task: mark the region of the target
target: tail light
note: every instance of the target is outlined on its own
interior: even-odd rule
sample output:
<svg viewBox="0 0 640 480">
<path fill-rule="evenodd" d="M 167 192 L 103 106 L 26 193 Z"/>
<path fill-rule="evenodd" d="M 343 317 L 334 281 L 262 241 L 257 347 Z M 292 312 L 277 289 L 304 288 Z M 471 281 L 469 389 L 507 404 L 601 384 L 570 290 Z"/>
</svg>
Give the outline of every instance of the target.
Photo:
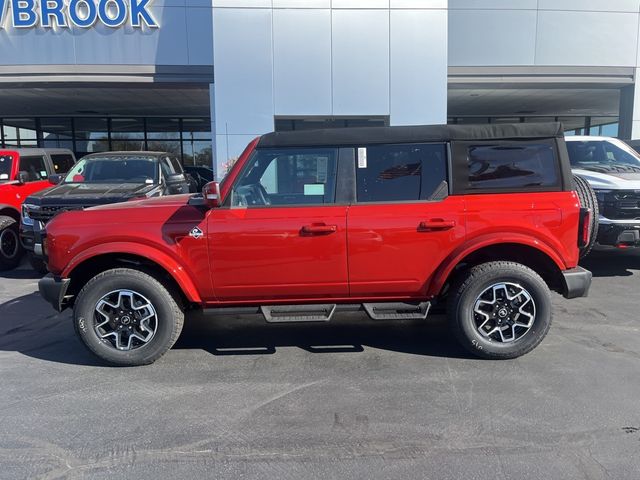
<svg viewBox="0 0 640 480">
<path fill-rule="evenodd" d="M 580 208 L 579 234 L 578 245 L 580 248 L 584 247 L 588 245 L 592 234 L 591 228 L 592 224 L 592 212 L 590 209 Z"/>
</svg>

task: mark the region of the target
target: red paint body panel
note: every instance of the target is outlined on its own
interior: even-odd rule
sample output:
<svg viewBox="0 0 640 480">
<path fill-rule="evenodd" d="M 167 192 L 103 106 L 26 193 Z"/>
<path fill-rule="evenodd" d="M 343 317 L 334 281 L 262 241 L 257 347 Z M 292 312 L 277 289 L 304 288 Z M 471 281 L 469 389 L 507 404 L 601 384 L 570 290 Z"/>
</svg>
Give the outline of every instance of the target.
<svg viewBox="0 0 640 480">
<path fill-rule="evenodd" d="M 47 226 L 47 250 L 49 257 L 48 266 L 51 271 L 64 277 L 69 277 L 77 266 L 97 255 L 116 253 L 137 255 L 152 260 L 169 272 L 182 288 L 189 299 L 199 303 L 206 299 L 212 300 L 214 296 L 209 273 L 209 258 L 205 238 L 195 239 L 188 234 L 195 227 L 200 228 L 206 237 L 206 210 L 187 205 L 189 195 L 174 195 L 139 201 L 133 201 L 91 208 L 86 210 L 65 212 L 55 217 Z"/>
<path fill-rule="evenodd" d="M 449 252 L 462 244 L 465 238 L 464 198 L 451 196 L 441 202 L 436 202 L 354 205 L 349 208 L 348 227 L 349 269 L 351 296 L 394 295 L 425 298 L 428 281 Z M 420 228 L 422 222 L 433 222 L 434 228 L 430 229 Z M 455 225 L 450 229 L 445 222 L 450 222 Z M 443 223 L 443 229 L 438 228 L 437 223 Z"/>
<path fill-rule="evenodd" d="M 13 209 L 19 214 L 21 209 L 21 205 L 28 196 L 44 189 L 52 187 L 52 184 L 47 180 L 34 181 L 23 184 L 19 184 L 16 179 L 19 171 L 19 153 L 11 150 L 0 150 L 0 155 L 10 155 L 14 157 L 11 169 L 10 177 L 11 181 L 6 183 L 0 183 L 0 208 L 4 205 L 8 206 Z M 50 174 L 54 172 L 47 172 Z"/>
<path fill-rule="evenodd" d="M 256 299 L 273 299 L 302 296 L 323 298 L 348 297 L 346 206 L 315 206 L 315 207 L 213 209 L 208 216 L 209 246 L 212 265 L 212 276 L 218 301 L 238 301 Z M 334 231 L 305 234 L 304 226 L 335 227 Z"/>
</svg>

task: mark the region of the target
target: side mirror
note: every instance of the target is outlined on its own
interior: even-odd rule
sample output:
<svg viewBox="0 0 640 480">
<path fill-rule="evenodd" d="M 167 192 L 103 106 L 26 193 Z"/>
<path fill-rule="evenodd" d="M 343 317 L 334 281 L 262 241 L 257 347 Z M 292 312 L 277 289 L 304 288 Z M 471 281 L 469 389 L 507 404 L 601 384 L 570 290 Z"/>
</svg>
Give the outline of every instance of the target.
<svg viewBox="0 0 640 480">
<path fill-rule="evenodd" d="M 219 207 L 221 202 L 219 184 L 219 183 L 214 181 L 206 184 L 205 185 L 202 192 L 205 203 L 209 208 L 214 208 Z"/>
<path fill-rule="evenodd" d="M 57 185 L 61 183 L 63 179 L 63 176 L 60 174 L 54 174 L 49 176 L 49 182 L 53 185 Z"/>
<path fill-rule="evenodd" d="M 186 178 L 184 174 L 180 173 L 175 173 L 177 174 L 173 174 L 166 176 L 166 183 L 169 184 L 181 183 L 186 182 Z"/>
<path fill-rule="evenodd" d="M 24 171 L 19 171 L 17 175 L 16 179 L 21 186 L 29 181 L 29 176 L 28 172 Z"/>
</svg>

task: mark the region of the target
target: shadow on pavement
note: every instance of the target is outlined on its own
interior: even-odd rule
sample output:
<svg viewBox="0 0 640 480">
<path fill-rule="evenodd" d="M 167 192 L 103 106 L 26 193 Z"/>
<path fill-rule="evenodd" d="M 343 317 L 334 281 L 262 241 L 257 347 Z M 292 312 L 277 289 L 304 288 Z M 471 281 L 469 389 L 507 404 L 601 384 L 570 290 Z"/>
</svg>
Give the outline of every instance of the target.
<svg viewBox="0 0 640 480">
<path fill-rule="evenodd" d="M 640 271 L 640 249 L 636 249 L 620 250 L 613 248 L 609 249 L 595 250 L 580 262 L 580 265 L 592 272 L 594 277 L 611 277 L 630 276 L 634 275 L 636 271 Z"/>
<path fill-rule="evenodd" d="M 277 348 L 295 346 L 311 353 L 358 353 L 369 347 L 405 353 L 429 356 L 460 358 L 475 358 L 467 353 L 450 334 L 443 317 L 438 315 L 430 316 L 427 321 L 390 321 L 380 322 L 371 320 L 363 313 L 343 313 L 329 323 L 283 324 L 266 324 L 260 316 L 225 316 L 210 318 L 194 315 L 186 321 L 182 334 L 174 348 L 181 349 L 202 348 L 214 355 L 235 355 L 274 354 Z"/>
<path fill-rule="evenodd" d="M 266 324 L 259 316 L 224 316 L 213 318 L 194 313 L 185 319 L 185 327 L 174 349 L 202 349 L 214 355 L 242 355 L 275 354 L 277 347 L 298 347 L 311 353 L 350 353 L 357 354 L 363 351 L 364 346 L 418 355 L 459 358 L 473 358 L 464 351 L 449 333 L 441 316 L 434 316 L 425 322 L 404 321 L 388 322 L 374 322 L 363 313 L 342 315 L 332 323 L 312 324 Z M 0 304 L 0 351 L 13 351 L 42 360 L 61 363 L 92 366 L 105 366 L 102 362 L 85 349 L 75 334 L 72 324 L 70 311 L 57 313 L 35 292 Z"/>
</svg>

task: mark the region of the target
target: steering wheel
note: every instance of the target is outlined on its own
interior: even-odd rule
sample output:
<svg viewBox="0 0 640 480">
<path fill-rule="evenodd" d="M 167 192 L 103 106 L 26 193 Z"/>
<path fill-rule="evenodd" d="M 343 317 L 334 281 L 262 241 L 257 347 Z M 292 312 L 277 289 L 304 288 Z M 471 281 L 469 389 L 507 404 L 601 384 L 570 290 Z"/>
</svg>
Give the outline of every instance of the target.
<svg viewBox="0 0 640 480">
<path fill-rule="evenodd" d="M 251 184 L 238 187 L 234 192 L 237 197 L 236 204 L 240 206 L 251 206 L 270 205 L 271 203 L 268 197 L 268 194 L 262 185 L 258 183 L 254 184 Z"/>
<path fill-rule="evenodd" d="M 271 205 L 271 202 L 268 193 L 264 187 L 261 183 L 258 183 L 254 185 L 256 186 L 262 201 L 263 206 L 264 205 Z"/>
</svg>

